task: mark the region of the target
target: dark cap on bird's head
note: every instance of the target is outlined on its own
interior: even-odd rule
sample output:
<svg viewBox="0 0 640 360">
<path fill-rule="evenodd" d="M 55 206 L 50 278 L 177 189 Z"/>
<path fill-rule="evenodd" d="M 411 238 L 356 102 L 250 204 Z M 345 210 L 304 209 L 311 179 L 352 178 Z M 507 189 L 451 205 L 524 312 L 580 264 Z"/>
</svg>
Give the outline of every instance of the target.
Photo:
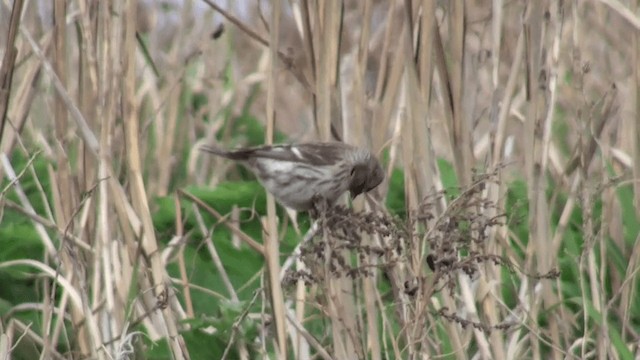
<svg viewBox="0 0 640 360">
<path fill-rule="evenodd" d="M 356 197 L 360 194 L 369 192 L 379 185 L 384 179 L 384 171 L 378 160 L 373 156 L 369 155 L 365 161 L 359 163 L 352 168 L 351 173 L 351 182 L 349 187 L 349 191 L 352 198 Z"/>
</svg>

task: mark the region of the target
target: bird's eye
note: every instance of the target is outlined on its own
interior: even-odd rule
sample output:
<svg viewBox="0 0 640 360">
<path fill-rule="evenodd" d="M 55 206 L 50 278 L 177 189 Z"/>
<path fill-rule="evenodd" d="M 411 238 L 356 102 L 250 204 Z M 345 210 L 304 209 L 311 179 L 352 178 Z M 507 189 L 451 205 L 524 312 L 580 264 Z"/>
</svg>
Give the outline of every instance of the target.
<svg viewBox="0 0 640 360">
<path fill-rule="evenodd" d="M 351 170 L 350 176 L 353 177 L 355 173 L 356 169 L 354 166 Z"/>
</svg>

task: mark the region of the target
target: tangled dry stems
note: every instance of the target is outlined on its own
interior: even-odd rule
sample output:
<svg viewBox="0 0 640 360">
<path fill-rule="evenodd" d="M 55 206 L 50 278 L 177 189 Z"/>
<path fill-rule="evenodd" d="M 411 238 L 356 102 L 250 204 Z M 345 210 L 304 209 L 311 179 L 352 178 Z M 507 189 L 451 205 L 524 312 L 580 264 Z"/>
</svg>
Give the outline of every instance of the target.
<svg viewBox="0 0 640 360">
<path fill-rule="evenodd" d="M 499 254 L 493 254 L 488 251 L 492 230 L 505 225 L 507 214 L 499 213 L 497 205 L 486 199 L 483 193 L 488 182 L 496 182 L 496 173 L 477 175 L 473 184 L 448 201 L 448 206 L 438 214 L 438 208 L 449 194 L 446 190 L 426 196 L 419 206 L 404 219 L 381 212 L 359 211 L 341 205 L 332 206 L 317 217 L 320 224 L 319 231 L 301 248 L 300 257 L 305 266 L 298 270 L 287 270 L 282 285 L 290 286 L 301 280 L 307 286 L 326 284 L 328 277 L 339 278 L 346 277 L 354 279 L 365 277 L 375 277 L 379 269 L 386 281 L 393 281 L 388 272 L 397 267 L 408 269 L 402 283 L 396 285 L 411 299 L 421 290 L 428 298 L 445 289 L 452 297 L 459 289 L 458 276 L 461 272 L 473 280 L 480 276 L 491 277 L 484 269 L 483 263 L 506 268 L 511 273 L 519 272 L 532 279 L 549 279 L 559 277 L 559 272 L 555 269 L 545 274 L 527 274 L 516 264 Z M 507 329 L 517 324 L 510 321 L 492 325 L 471 321 L 460 316 L 446 307 L 430 310 L 432 315 L 460 325 L 464 328 L 471 326 L 488 334 L 493 329 Z M 417 267 L 411 265 L 411 258 L 420 258 L 422 263 Z M 437 286 L 427 287 L 428 279 Z M 396 298 L 395 304 L 403 300 Z"/>
</svg>

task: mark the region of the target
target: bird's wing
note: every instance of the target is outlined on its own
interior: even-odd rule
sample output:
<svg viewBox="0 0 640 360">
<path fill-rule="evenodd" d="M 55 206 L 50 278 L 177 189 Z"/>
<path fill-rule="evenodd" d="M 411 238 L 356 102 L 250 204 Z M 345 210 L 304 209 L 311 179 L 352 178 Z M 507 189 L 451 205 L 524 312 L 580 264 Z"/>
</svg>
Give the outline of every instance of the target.
<svg viewBox="0 0 640 360">
<path fill-rule="evenodd" d="M 299 162 L 308 164 L 314 166 L 325 166 L 332 165 L 340 161 L 344 158 L 346 152 L 354 149 L 354 147 L 345 143 L 335 142 L 327 143 L 314 143 L 270 145 L 233 150 L 227 150 L 216 147 L 208 146 L 202 146 L 201 150 L 233 160 L 242 161 L 246 161 L 259 158 L 277 160 L 291 162 Z"/>
<path fill-rule="evenodd" d="M 284 145 L 265 146 L 260 148 L 254 148 L 252 156 L 292 162 L 302 162 L 316 166 L 323 166 L 332 165 L 340 161 L 344 158 L 345 152 L 353 148 L 349 145 L 342 143 L 334 142 L 336 143 L 311 143 Z"/>
<path fill-rule="evenodd" d="M 249 159 L 251 155 L 255 150 L 254 148 L 234 150 L 228 150 L 212 146 L 201 146 L 199 150 L 203 151 L 232 160 L 245 161 Z"/>
</svg>

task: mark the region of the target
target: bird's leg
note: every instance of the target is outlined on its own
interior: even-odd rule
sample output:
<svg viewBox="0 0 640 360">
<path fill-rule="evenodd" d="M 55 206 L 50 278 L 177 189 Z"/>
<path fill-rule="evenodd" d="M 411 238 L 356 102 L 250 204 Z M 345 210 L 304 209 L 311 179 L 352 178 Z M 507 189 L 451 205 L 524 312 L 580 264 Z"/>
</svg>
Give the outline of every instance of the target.
<svg viewBox="0 0 640 360">
<path fill-rule="evenodd" d="M 311 210 L 310 208 L 309 213 L 313 219 L 318 219 L 324 217 L 329 207 L 327 200 L 319 194 L 315 194 L 311 199 L 312 205 Z"/>
</svg>

